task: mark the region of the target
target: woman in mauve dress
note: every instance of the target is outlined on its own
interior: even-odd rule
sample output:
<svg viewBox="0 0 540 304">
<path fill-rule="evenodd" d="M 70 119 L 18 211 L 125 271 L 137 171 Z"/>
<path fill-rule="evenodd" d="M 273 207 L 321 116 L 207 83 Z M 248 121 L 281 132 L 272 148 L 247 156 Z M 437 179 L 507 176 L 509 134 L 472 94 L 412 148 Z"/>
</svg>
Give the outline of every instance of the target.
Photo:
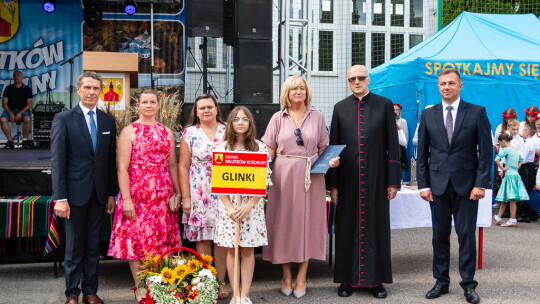
<svg viewBox="0 0 540 304">
<path fill-rule="evenodd" d="M 323 174 L 309 174 L 311 166 L 326 147 L 329 141 L 328 131 L 322 113 L 311 106 L 311 95 L 309 86 L 302 76 L 291 76 L 284 83 L 281 90 L 280 101 L 284 109 L 274 114 L 269 123 L 262 140 L 267 146 L 270 157 L 275 160 L 271 180 L 273 184 L 269 189 L 266 219 L 268 234 L 268 246 L 263 247 L 263 259 L 282 266 L 283 274 L 281 292 L 287 296 L 293 293 L 291 263 L 299 263 L 294 293 L 298 299 L 306 294 L 306 276 L 309 259 L 326 260 L 326 238 L 327 232 L 325 182 Z M 330 161 L 331 167 L 337 167 L 340 159 L 336 158 Z"/>
</svg>

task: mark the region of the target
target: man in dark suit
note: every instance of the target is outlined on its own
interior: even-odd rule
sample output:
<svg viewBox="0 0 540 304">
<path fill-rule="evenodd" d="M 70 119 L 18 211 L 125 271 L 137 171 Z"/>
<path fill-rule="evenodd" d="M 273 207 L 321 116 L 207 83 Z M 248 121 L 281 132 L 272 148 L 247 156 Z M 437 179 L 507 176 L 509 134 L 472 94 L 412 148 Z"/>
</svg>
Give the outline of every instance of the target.
<svg viewBox="0 0 540 304">
<path fill-rule="evenodd" d="M 93 304 L 104 303 L 97 295 L 98 281 L 97 269 L 100 252 L 99 247 L 102 222 L 105 211 L 110 214 L 114 211 L 117 186 L 116 169 L 116 127 L 114 118 L 96 108 L 102 89 L 101 77 L 96 72 L 84 72 L 78 77 L 77 92 L 80 97 L 80 104 L 69 110 L 55 115 L 51 132 L 52 168 L 53 198 L 56 202 L 54 210 L 58 217 L 66 218 L 66 241 L 65 262 L 66 284 L 66 304 L 77 304 L 80 292 L 79 283 L 82 279 L 83 302 Z"/>
<path fill-rule="evenodd" d="M 459 246 L 459 271 L 462 279 L 460 283 L 468 303 L 479 303 L 480 299 L 475 290 L 478 283 L 474 280 L 476 261 L 475 235 L 479 199 L 483 198 L 489 185 L 492 158 L 491 127 L 484 107 L 472 104 L 460 99 L 459 93 L 463 85 L 458 71 L 454 69 L 444 69 L 438 76 L 438 87 L 443 101 L 423 111 L 418 133 L 417 179 L 421 197 L 430 203 L 433 229 L 433 273 L 437 284 L 425 295 L 429 300 L 447 293 L 450 281 L 449 274 L 451 221 L 453 214 Z"/>
</svg>

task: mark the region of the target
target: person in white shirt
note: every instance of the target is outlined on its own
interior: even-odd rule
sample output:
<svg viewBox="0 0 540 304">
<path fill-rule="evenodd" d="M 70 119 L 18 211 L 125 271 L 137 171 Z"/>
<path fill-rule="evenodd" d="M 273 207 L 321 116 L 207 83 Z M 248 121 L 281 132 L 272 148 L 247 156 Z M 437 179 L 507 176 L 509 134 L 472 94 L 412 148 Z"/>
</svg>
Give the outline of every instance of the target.
<svg viewBox="0 0 540 304">
<path fill-rule="evenodd" d="M 536 129 L 534 125 L 526 124 L 523 130 L 523 136 L 525 143 L 521 152 L 520 153 L 523 159 L 523 163 L 519 170 L 520 175 L 527 191 L 531 193 L 535 186 L 535 182 L 538 178 L 534 162 L 536 149 L 534 144 L 532 138 L 536 133 Z M 537 221 L 538 219 L 536 212 L 525 202 L 520 202 L 518 205 L 517 215 L 518 213 L 518 222 L 524 222 Z"/>
<path fill-rule="evenodd" d="M 502 113 L 503 119 L 502 123 L 496 128 L 496 129 L 494 137 L 493 146 L 498 145 L 498 138 L 501 133 L 507 131 L 508 126 L 507 125 L 508 121 L 511 119 L 515 119 L 516 117 L 516 113 L 514 109 L 515 108 L 508 108 Z M 497 152 L 498 154 L 498 149 Z"/>
<path fill-rule="evenodd" d="M 418 129 L 420 124 L 418 121 L 414 136 L 412 140 L 413 143 L 416 147 L 418 144 Z M 424 110 L 430 108 L 434 106 L 432 105 L 426 105 L 424 109 Z"/>
<path fill-rule="evenodd" d="M 508 127 L 506 133 L 507 133 L 512 136 L 512 140 L 511 140 L 510 144 L 514 147 L 521 153 L 522 150 L 525 143 L 523 138 L 519 135 L 519 128 L 520 122 L 516 119 L 512 119 L 508 121 Z"/>
<path fill-rule="evenodd" d="M 535 124 L 536 133 L 533 135 L 531 139 L 535 146 L 536 151 L 536 155 L 540 155 L 540 113 L 539 116 L 536 117 Z"/>
<path fill-rule="evenodd" d="M 409 137 L 408 128 L 406 120 L 401 117 L 402 107 L 399 103 L 393 103 L 396 122 L 396 124 L 398 131 L 398 137 L 400 148 L 400 159 L 402 171 L 408 171 L 408 163 L 407 150 L 406 150 L 408 143 Z"/>
<path fill-rule="evenodd" d="M 534 126 L 535 119 L 540 112 L 538 109 L 538 107 L 533 105 L 526 109 L 525 112 L 526 116 L 524 120 L 520 124 L 519 133 L 522 137 L 523 130 L 525 125 L 532 125 Z"/>
</svg>

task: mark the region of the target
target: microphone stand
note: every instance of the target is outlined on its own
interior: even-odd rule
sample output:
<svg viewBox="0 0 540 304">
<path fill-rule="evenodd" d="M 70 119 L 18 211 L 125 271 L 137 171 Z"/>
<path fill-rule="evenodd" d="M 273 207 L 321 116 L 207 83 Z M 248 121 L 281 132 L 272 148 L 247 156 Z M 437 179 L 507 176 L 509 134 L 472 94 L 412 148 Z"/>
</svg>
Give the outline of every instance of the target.
<svg viewBox="0 0 540 304">
<path fill-rule="evenodd" d="M 110 38 L 114 36 L 123 32 L 124 31 L 116 31 L 107 37 L 95 43 L 84 49 L 70 58 L 61 63 L 60 66 L 62 66 L 68 63 L 70 64 L 70 90 L 69 99 L 70 108 L 72 108 L 72 101 L 73 85 L 72 87 L 73 79 L 73 69 L 74 59 L 78 57 L 84 53 L 82 52 L 88 51 L 92 49 L 98 45 L 100 45 Z"/>
</svg>

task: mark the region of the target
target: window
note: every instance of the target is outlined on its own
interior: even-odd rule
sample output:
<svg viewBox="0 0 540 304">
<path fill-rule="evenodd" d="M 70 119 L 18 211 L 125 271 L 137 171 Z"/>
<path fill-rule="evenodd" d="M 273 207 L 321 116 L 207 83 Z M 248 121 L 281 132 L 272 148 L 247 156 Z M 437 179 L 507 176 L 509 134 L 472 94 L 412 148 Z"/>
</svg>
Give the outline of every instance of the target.
<svg viewBox="0 0 540 304">
<path fill-rule="evenodd" d="M 333 31 L 319 31 L 319 71 L 333 71 Z"/>
<path fill-rule="evenodd" d="M 377 26 L 384 26 L 385 24 L 385 0 L 373 0 L 373 7 L 372 16 L 373 18 L 372 25 Z"/>
<path fill-rule="evenodd" d="M 404 52 L 404 34 L 391 34 L 390 45 L 391 49 L 390 59 L 391 59 L 399 55 Z"/>
<path fill-rule="evenodd" d="M 372 33 L 372 37 L 371 60 L 371 68 L 374 68 L 381 64 L 385 63 L 385 34 L 383 33 Z"/>
<path fill-rule="evenodd" d="M 189 47 L 187 54 L 187 67 L 195 67 L 195 61 L 193 57 L 194 56 L 196 56 L 195 39 L 194 37 L 189 37 L 188 40 L 188 49 Z"/>
<path fill-rule="evenodd" d="M 410 27 L 423 27 L 423 1 L 421 0 L 410 0 L 411 2 L 410 17 Z"/>
<path fill-rule="evenodd" d="M 391 26 L 396 26 L 403 27 L 404 25 L 404 0 L 392 0 L 391 3 L 392 8 L 391 19 Z"/>
<path fill-rule="evenodd" d="M 353 2 L 352 20 L 352 24 L 365 25 L 366 23 L 366 0 L 352 0 Z"/>
<path fill-rule="evenodd" d="M 227 45 L 225 44 L 223 44 L 222 47 L 222 68 L 225 69 L 226 69 L 227 65 L 227 60 L 228 50 L 229 50 Z M 231 69 L 233 65 L 232 60 L 233 60 L 231 56 Z M 232 55 L 232 52 L 231 53 Z"/>
<path fill-rule="evenodd" d="M 365 65 L 366 63 L 366 33 L 354 32 L 352 34 L 352 61 L 351 65 Z"/>
<path fill-rule="evenodd" d="M 411 34 L 410 37 L 409 48 L 412 48 L 423 41 L 423 35 L 415 35 Z"/>
<path fill-rule="evenodd" d="M 208 64 L 208 68 L 216 68 L 217 66 L 217 39 L 215 38 L 208 38 L 207 41 L 207 48 Z"/>
<path fill-rule="evenodd" d="M 334 0 L 320 0 L 320 23 L 333 23 L 333 4 Z"/>
</svg>

